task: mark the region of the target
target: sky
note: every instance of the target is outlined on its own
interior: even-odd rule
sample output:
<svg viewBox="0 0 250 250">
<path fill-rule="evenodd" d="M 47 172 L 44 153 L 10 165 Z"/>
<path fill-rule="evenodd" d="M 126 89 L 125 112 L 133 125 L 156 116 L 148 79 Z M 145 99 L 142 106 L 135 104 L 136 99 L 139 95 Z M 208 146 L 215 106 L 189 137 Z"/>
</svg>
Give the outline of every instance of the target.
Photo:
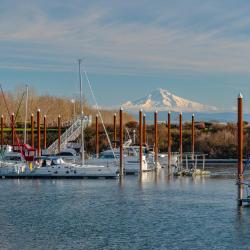
<svg viewBox="0 0 250 250">
<path fill-rule="evenodd" d="M 0 82 L 5 90 L 14 90 L 16 86 L 28 85 L 34 87 L 39 93 L 72 97 L 79 93 L 78 86 L 77 59 L 82 58 L 97 99 L 100 105 L 105 107 L 118 106 L 127 101 L 138 99 L 158 88 L 164 88 L 181 97 L 206 104 L 215 106 L 220 110 L 234 110 L 239 92 L 243 93 L 246 111 L 250 112 L 250 32 L 250 0 L 181 0 L 132 0 L 123 1 L 117 0 L 93 0 L 89 1 L 81 0 L 1 0 L 0 9 Z M 86 79 L 84 79 L 84 94 L 92 105 L 92 102 Z"/>
</svg>

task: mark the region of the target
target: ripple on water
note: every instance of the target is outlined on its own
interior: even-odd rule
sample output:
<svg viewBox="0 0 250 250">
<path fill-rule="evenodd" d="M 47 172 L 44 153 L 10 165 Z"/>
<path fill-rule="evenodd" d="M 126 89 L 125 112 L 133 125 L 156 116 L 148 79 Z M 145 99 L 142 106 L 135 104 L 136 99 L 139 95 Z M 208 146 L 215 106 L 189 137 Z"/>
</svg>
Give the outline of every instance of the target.
<svg viewBox="0 0 250 250">
<path fill-rule="evenodd" d="M 236 207 L 236 188 L 234 179 L 200 178 L 167 178 L 162 171 L 157 177 L 152 174 L 145 175 L 140 183 L 138 176 L 126 176 L 122 187 L 117 180 L 0 180 L 0 187 L 0 240 L 2 249 L 245 249 L 249 246 L 250 220 L 250 208 L 244 208 L 241 212 Z"/>
</svg>

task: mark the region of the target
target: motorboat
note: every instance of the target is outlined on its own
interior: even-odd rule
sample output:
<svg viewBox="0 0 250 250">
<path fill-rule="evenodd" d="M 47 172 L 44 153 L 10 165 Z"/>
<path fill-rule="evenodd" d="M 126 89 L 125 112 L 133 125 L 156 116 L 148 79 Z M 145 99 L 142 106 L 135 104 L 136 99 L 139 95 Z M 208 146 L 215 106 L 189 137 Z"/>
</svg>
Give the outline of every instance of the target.
<svg viewBox="0 0 250 250">
<path fill-rule="evenodd" d="M 106 150 L 100 153 L 100 154 L 98 158 L 96 157 L 85 160 L 88 164 L 92 164 L 109 166 L 113 166 L 119 169 L 120 161 L 120 150 L 118 149 L 115 149 L 111 150 Z M 124 173 L 127 174 L 138 174 L 140 171 L 140 163 L 139 154 L 130 147 L 125 147 L 124 150 Z M 144 154 L 143 153 L 142 160 L 142 172 L 151 171 L 153 168 L 149 166 L 146 155 Z"/>
</svg>

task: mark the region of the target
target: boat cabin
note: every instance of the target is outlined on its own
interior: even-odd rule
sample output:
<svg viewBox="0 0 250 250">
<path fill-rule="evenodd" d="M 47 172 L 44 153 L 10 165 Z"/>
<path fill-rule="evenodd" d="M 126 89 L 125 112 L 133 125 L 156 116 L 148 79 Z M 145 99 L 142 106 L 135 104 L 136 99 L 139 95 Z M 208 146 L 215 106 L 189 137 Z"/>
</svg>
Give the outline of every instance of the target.
<svg viewBox="0 0 250 250">
<path fill-rule="evenodd" d="M 26 161 L 31 162 L 33 161 L 36 154 L 36 149 L 35 149 L 29 145 L 27 144 L 21 144 L 19 145 L 13 145 L 13 152 L 17 152 L 21 154 Z"/>
</svg>

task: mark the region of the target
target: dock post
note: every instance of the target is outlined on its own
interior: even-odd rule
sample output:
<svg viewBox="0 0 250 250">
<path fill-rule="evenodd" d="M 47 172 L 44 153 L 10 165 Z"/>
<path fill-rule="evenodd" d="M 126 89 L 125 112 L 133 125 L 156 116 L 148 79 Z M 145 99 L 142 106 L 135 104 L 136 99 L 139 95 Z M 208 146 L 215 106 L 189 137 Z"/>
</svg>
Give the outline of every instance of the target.
<svg viewBox="0 0 250 250">
<path fill-rule="evenodd" d="M 121 106 L 120 111 L 120 127 L 119 125 L 120 131 L 119 131 L 120 133 L 120 176 L 122 177 L 124 175 L 123 162 L 123 110 Z"/>
<path fill-rule="evenodd" d="M 243 98 L 242 94 L 239 94 L 238 101 L 238 205 L 241 206 L 242 206 L 243 193 L 243 188 L 242 184 L 243 180 L 243 102 Z"/>
<path fill-rule="evenodd" d="M 31 145 L 33 149 L 34 147 L 34 116 L 35 115 L 31 114 Z"/>
<path fill-rule="evenodd" d="M 62 152 L 61 151 L 61 117 L 59 114 L 58 119 L 58 153 Z"/>
<path fill-rule="evenodd" d="M 185 157 L 186 163 L 186 170 L 190 169 L 189 168 L 188 163 L 188 157 L 187 153 Z"/>
<path fill-rule="evenodd" d="M 144 145 L 148 144 L 146 142 L 146 116 L 144 113 L 143 118 L 143 145 Z"/>
<path fill-rule="evenodd" d="M 117 135 L 116 120 L 116 114 L 115 112 L 113 119 L 113 133 L 114 133 L 113 137 L 114 143 L 113 142 L 114 148 L 116 148 L 117 144 L 116 143 L 117 139 Z"/>
<path fill-rule="evenodd" d="M 158 165 L 158 113 L 156 110 L 154 113 L 154 146 L 155 144 L 154 151 L 154 155 L 155 165 L 155 169 L 157 169 Z"/>
<path fill-rule="evenodd" d="M 46 115 L 44 115 L 44 125 L 43 123 L 44 127 L 44 129 L 43 133 L 44 131 L 43 136 L 44 142 L 43 145 L 45 150 L 47 147 L 47 130 L 46 119 Z"/>
<path fill-rule="evenodd" d="M 95 144 L 96 152 L 96 158 L 99 158 L 99 128 L 98 119 L 98 115 L 96 114 L 95 128 L 96 132 L 96 136 L 95 140 L 96 138 L 95 142 L 96 146 Z"/>
<path fill-rule="evenodd" d="M 41 135 L 40 127 L 40 109 L 38 109 L 37 112 L 37 155 L 40 156 L 41 156 L 41 152 L 40 141 L 40 133 Z"/>
<path fill-rule="evenodd" d="M 5 116 L 1 115 L 1 150 L 3 150 L 4 140 L 4 117 Z"/>
<path fill-rule="evenodd" d="M 14 113 L 12 113 L 11 116 L 11 136 L 12 146 L 14 146 L 15 142 L 14 134 L 15 124 L 14 117 Z"/>
<path fill-rule="evenodd" d="M 182 169 L 182 162 L 183 158 L 182 160 L 183 154 L 183 145 L 182 130 L 182 113 L 180 113 L 179 116 L 179 140 L 180 146 L 179 144 L 180 159 L 180 166 Z"/>
<path fill-rule="evenodd" d="M 142 110 L 140 110 L 139 113 L 139 152 L 140 156 L 139 154 L 140 162 L 140 173 L 142 173 L 143 156 L 142 148 L 143 140 L 142 129 L 143 131 L 142 126 Z"/>
<path fill-rule="evenodd" d="M 171 114 L 169 110 L 168 115 L 168 171 L 172 170 L 171 169 Z"/>
<path fill-rule="evenodd" d="M 194 160 L 195 146 L 195 125 L 194 114 L 192 114 L 192 143 L 191 148 L 192 156 L 192 160 Z"/>
</svg>

